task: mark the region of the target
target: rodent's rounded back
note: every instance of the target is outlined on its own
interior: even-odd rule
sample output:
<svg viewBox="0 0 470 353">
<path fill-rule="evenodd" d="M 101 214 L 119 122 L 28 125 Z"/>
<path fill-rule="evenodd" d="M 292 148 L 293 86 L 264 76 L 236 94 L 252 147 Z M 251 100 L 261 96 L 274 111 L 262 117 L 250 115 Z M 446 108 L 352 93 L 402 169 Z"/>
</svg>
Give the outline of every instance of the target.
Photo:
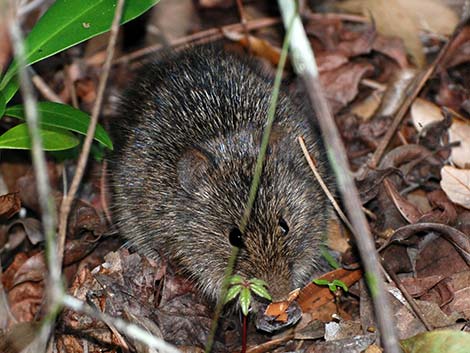
<svg viewBox="0 0 470 353">
<path fill-rule="evenodd" d="M 167 56 L 144 68 L 124 96 L 120 110 L 120 121 L 116 122 L 114 130 L 119 139 L 112 159 L 112 179 L 116 209 L 115 216 L 122 235 L 138 250 L 150 256 L 162 255 L 174 262 L 187 273 L 207 296 L 216 300 L 231 249 L 231 232 L 238 227 L 247 201 L 271 96 L 272 81 L 250 61 L 224 52 L 216 47 L 204 46 Z M 295 103 L 285 92 L 281 92 L 259 189 L 248 227 L 238 243 L 241 248 L 235 271 L 249 278 L 254 277 L 266 280 L 276 299 L 285 296 L 290 290 L 302 285 L 319 270 L 319 246 L 327 227 L 329 205 L 308 167 L 296 140 L 299 135 L 304 137 L 321 173 L 328 175 L 325 155 L 318 136 L 308 122 L 309 110 Z"/>
</svg>

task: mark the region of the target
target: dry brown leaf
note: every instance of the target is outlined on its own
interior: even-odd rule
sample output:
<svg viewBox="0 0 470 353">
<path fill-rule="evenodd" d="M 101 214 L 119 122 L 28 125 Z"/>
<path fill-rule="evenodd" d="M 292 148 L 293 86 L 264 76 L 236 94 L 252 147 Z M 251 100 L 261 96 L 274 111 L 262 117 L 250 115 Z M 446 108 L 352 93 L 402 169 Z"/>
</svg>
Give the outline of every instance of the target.
<svg viewBox="0 0 470 353">
<path fill-rule="evenodd" d="M 415 223 L 419 220 L 422 215 L 422 213 L 419 209 L 400 194 L 393 183 L 389 178 L 385 178 L 383 183 L 386 191 L 392 201 L 397 209 L 404 218 L 410 223 Z"/>
<path fill-rule="evenodd" d="M 417 97 L 411 107 L 411 113 L 412 121 L 414 125 L 418 132 L 419 132 L 427 125 L 431 123 L 436 122 L 443 120 L 443 116 L 440 107 L 433 103 L 427 100 Z"/>
<path fill-rule="evenodd" d="M 401 279 L 402 284 L 406 288 L 410 295 L 416 298 L 421 296 L 427 292 L 430 289 L 437 285 L 444 277 L 440 275 L 432 275 L 434 276 L 429 276 L 421 278 L 416 278 L 410 277 Z"/>
<path fill-rule="evenodd" d="M 364 121 L 369 120 L 374 114 L 377 110 L 381 103 L 384 92 L 375 91 L 367 97 L 353 106 L 351 110 L 355 115 L 360 117 Z"/>
<path fill-rule="evenodd" d="M 452 148 L 451 154 L 451 158 L 454 163 L 458 166 L 462 168 L 470 168 L 470 124 L 469 122 L 454 118 L 451 126 L 449 130 L 449 141 L 450 143 L 458 141 L 461 142 L 459 146 Z"/>
<path fill-rule="evenodd" d="M 21 202 L 18 193 L 11 193 L 0 196 L 0 217 L 5 219 L 9 219 L 11 217 L 19 211 L 21 207 Z"/>
<path fill-rule="evenodd" d="M 246 48 L 250 48 L 254 55 L 260 57 L 267 59 L 273 66 L 277 66 L 278 62 L 279 62 L 281 50 L 273 45 L 267 41 L 250 35 L 248 37 L 241 33 L 231 31 L 223 30 L 225 37 L 240 44 Z"/>
<path fill-rule="evenodd" d="M 337 5 L 341 9 L 354 12 L 359 12 L 366 16 L 372 17 L 372 19 L 376 25 L 378 31 L 382 34 L 401 38 L 404 42 L 406 48 L 413 58 L 418 67 L 423 68 L 426 62 L 422 44 L 419 37 L 419 23 L 416 16 L 407 7 L 403 6 L 403 2 L 398 0 L 350 0 Z"/>
<path fill-rule="evenodd" d="M 455 112 L 452 112 L 452 124 L 449 130 L 449 143 L 460 142 L 460 145 L 452 148 L 451 155 L 452 161 L 458 166 L 462 168 L 466 168 L 470 166 L 470 123 L 462 118 Z M 443 120 L 444 118 L 439 106 L 431 102 L 421 98 L 417 98 L 412 105 L 411 110 L 411 115 L 413 123 L 419 133 L 426 125 Z"/>
<path fill-rule="evenodd" d="M 441 170 L 441 180 L 440 184 L 449 199 L 455 203 L 460 205 L 466 208 L 470 209 L 470 169 L 458 169 L 454 167 L 450 166 L 444 166 Z"/>
<path fill-rule="evenodd" d="M 376 116 L 393 116 L 397 112 L 405 98 L 408 87 L 410 86 L 417 74 L 417 70 L 411 68 L 407 68 L 396 72 L 388 84 L 383 96 L 381 104 L 377 112 L 376 111 Z"/>
<path fill-rule="evenodd" d="M 330 104 L 331 109 L 335 112 L 337 112 L 355 98 L 358 93 L 358 88 L 360 81 L 374 70 L 372 65 L 363 61 L 361 62 L 350 62 L 337 68 L 337 69 L 325 72 L 320 75 L 320 80 L 326 96 Z"/>
<path fill-rule="evenodd" d="M 312 282 L 301 289 L 297 301 L 303 312 L 315 313 L 321 307 L 329 302 L 332 302 L 334 298 L 333 294 L 327 286 L 319 286 Z M 325 279 L 331 282 L 336 279 L 340 280 L 349 287 L 362 278 L 362 270 L 356 270 L 350 271 L 342 269 L 338 269 L 327 273 L 320 277 L 320 279 Z"/>
<path fill-rule="evenodd" d="M 398 0 L 401 6 L 409 12 L 411 16 L 413 16 L 419 28 L 423 30 L 443 35 L 450 35 L 459 22 L 457 14 L 444 4 L 442 0 Z"/>
</svg>

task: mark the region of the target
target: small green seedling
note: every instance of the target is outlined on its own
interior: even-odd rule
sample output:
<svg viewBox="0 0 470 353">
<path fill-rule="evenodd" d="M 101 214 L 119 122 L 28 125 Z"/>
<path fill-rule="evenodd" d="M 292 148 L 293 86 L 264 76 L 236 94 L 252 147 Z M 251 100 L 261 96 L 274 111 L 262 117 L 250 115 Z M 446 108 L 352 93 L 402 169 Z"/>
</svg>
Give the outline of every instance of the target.
<svg viewBox="0 0 470 353">
<path fill-rule="evenodd" d="M 259 279 L 253 278 L 249 280 L 244 279 L 239 275 L 233 275 L 229 281 L 229 288 L 225 297 L 224 304 L 225 304 L 239 296 L 239 301 L 242 312 L 244 316 L 248 316 L 251 303 L 252 292 L 261 297 L 270 300 L 272 300 L 271 296 L 266 288 L 268 284 L 264 281 Z"/>
<path fill-rule="evenodd" d="M 267 283 L 262 280 L 254 278 L 247 280 L 238 275 L 232 275 L 229 280 L 229 288 L 225 297 L 224 305 L 237 297 L 239 297 L 238 301 L 242 311 L 243 316 L 242 339 L 242 346 L 241 353 L 245 353 L 247 349 L 247 319 L 251 305 L 252 292 L 261 297 L 271 301 L 272 299 L 267 289 Z"/>
<path fill-rule="evenodd" d="M 331 281 L 331 282 L 325 279 L 314 279 L 312 282 L 320 286 L 328 286 L 330 290 L 332 293 L 336 293 L 339 287 L 343 289 L 345 293 L 346 292 L 348 291 L 348 288 L 346 284 L 340 280 L 334 279 L 336 280 Z"/>
</svg>

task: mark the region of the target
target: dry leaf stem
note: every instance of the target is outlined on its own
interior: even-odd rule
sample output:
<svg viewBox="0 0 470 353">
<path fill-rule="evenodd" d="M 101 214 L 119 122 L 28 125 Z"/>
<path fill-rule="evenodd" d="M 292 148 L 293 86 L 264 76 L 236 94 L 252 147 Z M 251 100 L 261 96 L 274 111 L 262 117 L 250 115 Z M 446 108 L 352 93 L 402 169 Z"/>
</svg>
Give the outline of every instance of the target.
<svg viewBox="0 0 470 353">
<path fill-rule="evenodd" d="M 100 77 L 97 95 L 92 111 L 90 124 L 88 128 L 87 133 L 77 165 L 75 174 L 68 193 L 63 199 L 60 210 L 58 249 L 59 263 L 62 264 L 63 253 L 65 242 L 67 225 L 67 221 L 75 195 L 78 189 L 82 179 L 88 159 L 91 146 L 94 137 L 106 85 L 110 70 L 119 28 L 119 24 L 124 6 L 124 0 L 119 0 L 117 4 L 111 28 L 108 46 L 106 50 L 107 54 Z"/>
<path fill-rule="evenodd" d="M 353 227 L 331 193 L 317 169 L 314 162 L 311 157 L 306 146 L 303 138 L 299 135 L 298 140 L 301 147 L 304 155 L 315 177 L 319 184 L 340 218 L 346 226 L 351 233 L 354 233 L 354 229 Z"/>
<path fill-rule="evenodd" d="M 391 268 L 383 261 L 382 262 L 383 268 L 394 283 L 401 292 L 407 301 L 417 318 L 422 322 L 425 327 L 427 331 L 431 331 L 435 328 L 428 322 L 423 312 L 414 299 L 409 293 L 408 291 L 404 286 L 401 281 Z"/>
<path fill-rule="evenodd" d="M 61 266 L 56 250 L 56 206 L 51 193 L 46 161 L 42 140 L 39 130 L 39 115 L 33 88 L 27 68 L 25 49 L 24 43 L 18 19 L 12 16 L 14 20 L 9 24 L 10 36 L 14 51 L 15 57 L 18 63 L 18 76 L 25 109 L 26 120 L 31 141 L 31 152 L 36 181 L 39 203 L 41 210 L 41 218 L 46 241 L 46 255 L 49 272 L 47 297 L 48 303 L 48 311 L 49 315 L 45 319 L 32 349 L 36 352 L 44 352 L 47 346 L 47 342 L 51 332 L 64 290 L 61 281 Z"/>
<path fill-rule="evenodd" d="M 171 47 L 176 47 L 190 43 L 193 43 L 197 41 L 210 39 L 213 40 L 219 39 L 224 37 L 224 32 L 228 31 L 231 32 L 238 32 L 243 31 L 244 27 L 248 30 L 253 30 L 267 27 L 279 24 L 282 20 L 277 17 L 269 17 L 248 21 L 244 24 L 240 23 L 224 26 L 220 28 L 214 28 L 183 37 L 170 42 Z M 162 44 L 158 44 L 137 50 L 129 54 L 121 56 L 112 62 L 113 65 L 123 63 L 140 58 L 144 56 L 155 52 L 163 48 Z"/>
<path fill-rule="evenodd" d="M 113 317 L 94 309 L 85 303 L 69 295 L 65 295 L 63 301 L 65 306 L 76 312 L 82 313 L 95 319 L 105 322 L 108 326 L 113 327 L 123 333 L 127 336 L 137 340 L 145 344 L 150 348 L 158 350 L 158 352 L 167 353 L 181 353 L 177 348 L 161 339 L 154 336 L 147 331 L 134 324 L 128 323 L 121 319 Z"/>
</svg>

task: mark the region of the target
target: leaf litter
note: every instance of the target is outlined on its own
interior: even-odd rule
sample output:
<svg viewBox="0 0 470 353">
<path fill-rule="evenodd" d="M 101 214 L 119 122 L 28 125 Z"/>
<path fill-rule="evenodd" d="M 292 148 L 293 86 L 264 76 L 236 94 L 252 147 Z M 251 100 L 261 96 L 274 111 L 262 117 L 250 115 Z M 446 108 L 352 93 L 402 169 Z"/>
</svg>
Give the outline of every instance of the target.
<svg viewBox="0 0 470 353">
<path fill-rule="evenodd" d="M 470 173 L 469 42 L 470 27 L 464 27 L 452 44 L 437 74 L 428 82 L 396 133 L 386 154 L 378 168 L 368 170 L 367 162 L 389 128 L 394 115 L 406 95 L 409 83 L 416 77 L 415 63 L 422 67 L 429 61 L 426 44 L 419 39 L 423 32 L 434 34 L 438 45 L 443 46 L 439 38 L 450 34 L 457 23 L 457 14 L 445 2 L 431 1 L 421 2 L 393 1 L 350 1 L 342 3 L 365 16 L 354 21 L 342 14 L 305 12 L 305 25 L 318 62 L 322 84 L 337 121 L 377 245 L 387 269 L 392 270 L 434 330 L 428 333 L 393 280 L 388 286 L 398 330 L 405 351 L 419 352 L 417 346 L 440 347 L 442 340 L 456 345 L 469 339 L 467 334 L 437 328 L 468 330 L 462 322 L 470 319 Z M 153 334 L 175 344 L 183 351 L 201 351 L 210 328 L 213 308 L 199 296 L 194 287 L 169 264 L 118 248 L 122 245 L 104 215 L 110 197 L 104 182 L 105 171 L 101 162 L 94 159 L 72 210 L 66 240 L 64 273 L 68 293 L 87 302 L 98 310 L 140 325 Z M 2 152 L 0 167 L 5 182 L 0 202 L 0 257 L 3 270 L 0 290 L 6 295 L 7 305 L 0 306 L 1 341 L 8 342 L 26 329 L 21 323 L 34 323 L 44 317 L 44 298 L 47 275 L 37 194 L 29 159 L 24 155 Z M 377 350 L 377 334 L 369 297 L 358 265 L 359 259 L 346 230 L 332 221 L 330 237 L 343 245 L 336 248 L 337 259 L 347 268 L 326 273 L 322 278 L 329 280 L 341 279 L 349 288 L 334 294 L 326 287 L 311 284 L 301 289 L 297 300 L 303 311 L 302 319 L 296 327 L 273 336 L 257 332 L 251 324 L 248 333 L 249 352 L 292 352 L 301 344 L 306 352 L 354 352 Z M 57 55 L 34 67 L 65 102 L 76 101 L 83 110 L 90 111 L 95 96 L 99 67 L 93 60 L 104 54 L 101 37 L 66 51 L 67 61 Z M 66 309 L 61 315 L 55 333 L 55 348 L 60 352 L 98 352 L 104 348 L 114 351 L 147 352 L 146 348 L 130 337 L 120 335 L 112 326 Z M 251 31 L 248 39 L 243 32 L 223 32 L 232 49 L 249 51 L 273 71 L 279 55 L 282 33 L 274 26 Z M 197 1 L 199 8 L 187 2 L 181 26 L 195 32 L 239 22 L 239 16 L 232 2 L 225 1 Z M 111 125 L 117 96 L 135 72 L 136 62 L 128 65 L 115 65 L 111 79 L 108 99 L 103 110 L 103 126 Z M 225 315 L 213 351 L 226 352 L 239 350 L 241 329 L 238 315 Z M 49 159 L 48 169 L 56 202 L 61 203 L 64 179 L 69 180 L 75 166 L 56 154 Z M 248 2 L 241 7 L 249 20 L 272 15 L 266 1 Z M 290 70 L 284 76 L 290 89 L 294 90 L 298 84 Z M 155 43 L 158 39 L 150 21 L 147 43 Z M 391 8 L 402 16 L 382 15 Z M 159 31 L 169 30 L 162 21 Z M 5 118 L 2 128 L 12 123 Z M 220 12 L 228 16 L 222 21 Z"/>
</svg>

